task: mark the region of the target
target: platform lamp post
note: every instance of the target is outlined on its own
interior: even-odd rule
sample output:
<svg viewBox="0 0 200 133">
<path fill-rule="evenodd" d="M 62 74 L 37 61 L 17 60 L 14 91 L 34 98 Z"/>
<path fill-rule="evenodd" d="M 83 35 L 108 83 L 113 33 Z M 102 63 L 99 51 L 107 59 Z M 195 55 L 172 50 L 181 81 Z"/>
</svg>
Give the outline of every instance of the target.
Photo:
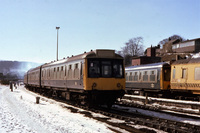
<svg viewBox="0 0 200 133">
<path fill-rule="evenodd" d="M 60 28 L 61 27 L 56 27 L 57 33 L 57 62 L 58 60 L 58 31 Z"/>
</svg>

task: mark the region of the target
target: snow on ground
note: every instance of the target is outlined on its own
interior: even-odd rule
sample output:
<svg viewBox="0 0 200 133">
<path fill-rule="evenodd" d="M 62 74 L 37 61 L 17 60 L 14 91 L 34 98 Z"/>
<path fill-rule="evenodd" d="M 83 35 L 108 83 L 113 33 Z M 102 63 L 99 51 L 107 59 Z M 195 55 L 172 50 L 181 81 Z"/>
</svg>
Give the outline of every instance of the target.
<svg viewBox="0 0 200 133">
<path fill-rule="evenodd" d="M 194 54 L 193 53 L 192 58 L 200 58 L 200 51 L 199 53 Z"/>
<path fill-rule="evenodd" d="M 57 132 L 62 133 L 70 132 L 74 133 L 79 132 L 91 133 L 106 132 L 106 133 L 113 132 L 110 128 L 113 128 L 122 132 L 126 132 L 125 130 L 119 129 L 116 127 L 112 127 L 107 124 L 91 118 L 84 116 L 84 114 L 71 112 L 70 108 L 71 106 L 64 103 L 57 102 L 51 99 L 46 98 L 41 96 L 40 104 L 36 104 L 36 98 L 37 94 L 27 91 L 22 85 L 20 88 L 16 89 L 12 92 L 10 91 L 9 86 L 0 85 L 0 133 L 28 133 L 26 132 L 35 133 L 53 133 Z M 137 112 L 148 115 L 157 116 L 164 118 L 167 118 L 179 121 L 183 121 L 197 125 L 200 125 L 200 121 L 193 120 L 183 119 L 177 117 L 173 117 L 169 115 L 165 115 L 150 111 L 139 109 L 132 109 L 128 110 L 132 112 Z M 109 120 L 110 122 L 123 123 L 125 121 L 118 120 L 113 118 Z M 105 116 L 95 113 L 91 113 L 93 117 L 99 117 L 104 118 Z M 134 127 L 139 129 L 142 128 L 149 128 L 143 126 L 135 125 Z M 157 132 L 163 132 L 158 130 L 152 129 Z M 79 112 L 84 110 L 78 108 Z"/>
<path fill-rule="evenodd" d="M 91 133 L 100 132 L 108 132 L 106 133 L 112 132 L 107 126 L 106 124 L 90 118 L 84 116 L 84 115 L 77 113 L 72 113 L 68 109 L 61 106 L 55 102 L 50 102 L 47 100 L 40 100 L 40 104 L 36 104 L 36 95 L 29 92 L 22 87 L 15 89 L 12 93 L 8 86 L 2 86 L 1 84 L 0 89 L 0 133 L 7 133 L 5 132 L 14 133 L 25 133 L 29 132 L 34 133 L 46 133 L 59 132 L 64 133 L 69 132 L 88 132 L 86 133 L 93 132 Z"/>
</svg>

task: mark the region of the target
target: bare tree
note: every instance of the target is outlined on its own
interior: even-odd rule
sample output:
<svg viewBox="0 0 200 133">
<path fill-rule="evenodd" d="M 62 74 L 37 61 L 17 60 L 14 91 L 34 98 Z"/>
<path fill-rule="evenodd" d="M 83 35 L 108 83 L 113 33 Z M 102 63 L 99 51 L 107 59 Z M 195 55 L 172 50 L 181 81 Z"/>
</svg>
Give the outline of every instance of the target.
<svg viewBox="0 0 200 133">
<path fill-rule="evenodd" d="M 121 52 L 123 56 L 127 55 L 136 56 L 142 55 L 144 53 L 143 46 L 143 38 L 141 37 L 138 37 L 130 39 L 126 44 L 125 42 L 125 46 L 121 48 Z"/>
<path fill-rule="evenodd" d="M 131 63 L 131 57 L 136 56 L 138 56 L 143 55 L 144 51 L 143 46 L 143 38 L 141 37 L 134 37 L 136 38 L 129 39 L 129 41 L 125 43 L 125 46 L 120 49 L 122 50 L 118 53 L 122 53 L 121 54 L 125 59 L 125 64 L 128 65 Z"/>
</svg>

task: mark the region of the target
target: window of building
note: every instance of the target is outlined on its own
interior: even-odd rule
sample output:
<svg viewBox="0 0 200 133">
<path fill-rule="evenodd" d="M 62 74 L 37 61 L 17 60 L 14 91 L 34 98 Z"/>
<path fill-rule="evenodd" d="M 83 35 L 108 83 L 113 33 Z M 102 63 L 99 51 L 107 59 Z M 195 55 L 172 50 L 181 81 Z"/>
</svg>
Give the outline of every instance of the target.
<svg viewBox="0 0 200 133">
<path fill-rule="evenodd" d="M 200 67 L 196 67 L 195 70 L 195 80 L 200 80 Z"/>
</svg>

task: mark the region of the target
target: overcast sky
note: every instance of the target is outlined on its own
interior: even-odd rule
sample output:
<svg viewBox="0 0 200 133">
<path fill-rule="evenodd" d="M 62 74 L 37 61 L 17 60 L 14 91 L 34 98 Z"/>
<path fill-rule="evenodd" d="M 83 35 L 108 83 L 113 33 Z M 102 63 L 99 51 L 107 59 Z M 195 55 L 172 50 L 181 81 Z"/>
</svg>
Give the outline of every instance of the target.
<svg viewBox="0 0 200 133">
<path fill-rule="evenodd" d="M 0 60 L 15 60 L 22 61 L 45 62 L 49 62 L 56 59 L 56 53 L 57 35 L 56 26 L 60 26 L 59 35 L 59 58 L 75 55 L 94 49 L 109 49 L 120 50 L 129 39 L 141 36 L 144 40 L 144 44 L 145 48 L 152 46 L 150 45 L 156 46 L 161 40 L 173 35 L 177 34 L 187 39 L 191 39 L 200 38 L 200 0 L 0 0 Z"/>
</svg>

